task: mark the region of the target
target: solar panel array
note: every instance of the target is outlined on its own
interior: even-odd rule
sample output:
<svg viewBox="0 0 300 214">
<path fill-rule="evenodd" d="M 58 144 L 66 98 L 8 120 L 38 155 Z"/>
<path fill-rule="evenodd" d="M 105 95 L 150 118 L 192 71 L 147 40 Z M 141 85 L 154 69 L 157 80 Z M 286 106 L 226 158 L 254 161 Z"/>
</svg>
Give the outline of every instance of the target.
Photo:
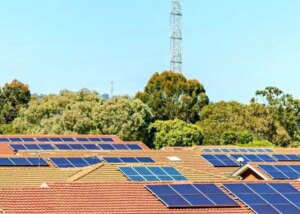
<svg viewBox="0 0 300 214">
<path fill-rule="evenodd" d="M 226 155 L 202 155 L 202 157 L 213 165 L 213 166 L 218 167 L 237 167 L 239 166 L 238 163 L 237 163 L 231 159 Z"/>
<path fill-rule="evenodd" d="M 244 159 L 244 162 L 242 162 L 242 165 L 244 165 L 248 163 L 249 162 L 275 162 L 277 161 L 270 156 L 271 155 L 263 154 L 234 154 L 230 156 L 235 160 L 236 160 L 241 157 Z"/>
<path fill-rule="evenodd" d="M 260 168 L 268 174 L 274 179 L 299 179 L 300 177 L 300 165 L 259 165 Z"/>
<path fill-rule="evenodd" d="M 233 207 L 240 206 L 236 202 L 227 195 L 219 188 L 213 184 L 173 184 L 167 185 L 146 185 L 145 187 L 164 203 L 168 207 L 172 208 L 181 207 L 187 207 L 185 208 L 194 207 Z"/>
<path fill-rule="evenodd" d="M 155 163 L 155 161 L 150 157 L 103 157 L 104 160 L 108 163 Z"/>
<path fill-rule="evenodd" d="M 173 167 L 157 167 L 151 166 L 146 167 L 139 166 L 135 167 L 119 167 L 120 171 L 121 171 L 132 181 L 172 181 L 177 180 L 175 181 L 187 180 L 187 178 L 181 174 L 178 170 Z"/>
<path fill-rule="evenodd" d="M 264 153 L 273 152 L 273 150 L 272 149 L 262 148 L 204 148 L 203 151 L 206 152 L 214 152 L 227 153 L 231 152 L 232 153 L 238 152 L 239 153 L 256 153 L 256 152 L 260 153 Z"/>
<path fill-rule="evenodd" d="M 0 166 L 48 166 L 48 163 L 42 158 L 23 158 L 11 157 L 9 158 L 0 158 Z"/>
<path fill-rule="evenodd" d="M 278 161 L 300 161 L 300 155 L 294 154 L 274 154 L 273 157 L 274 158 Z"/>
<path fill-rule="evenodd" d="M 101 160 L 97 157 L 67 157 L 69 158 L 63 157 L 57 157 L 53 158 L 50 158 L 51 161 L 56 167 L 61 168 L 73 168 L 84 167 L 96 164 L 101 162 Z"/>
<path fill-rule="evenodd" d="M 52 144 L 10 144 L 10 146 L 14 151 L 25 150 L 142 150 L 142 148 L 137 144 L 110 144 L 105 143 L 101 144 Z"/>
<path fill-rule="evenodd" d="M 272 213 L 291 214 L 295 214 L 300 213 L 300 192 L 295 188 L 291 185 L 287 183 L 274 183 L 270 184 L 264 183 L 254 183 L 234 184 L 223 184 L 224 187 L 237 197 L 244 203 L 250 207 L 255 213 L 260 214 Z"/>
<path fill-rule="evenodd" d="M 0 138 L 0 143 L 3 142 L 7 143 L 8 142 L 114 142 L 113 138 L 109 137 L 73 137 L 38 137 L 34 138 L 28 137 L 13 137 L 11 138 Z"/>
</svg>

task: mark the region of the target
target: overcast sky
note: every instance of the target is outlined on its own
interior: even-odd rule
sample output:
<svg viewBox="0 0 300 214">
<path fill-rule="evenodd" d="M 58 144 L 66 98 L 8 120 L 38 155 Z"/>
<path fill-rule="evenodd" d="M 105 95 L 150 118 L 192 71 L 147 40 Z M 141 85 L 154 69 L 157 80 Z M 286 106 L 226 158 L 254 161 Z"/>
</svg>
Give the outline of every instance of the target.
<svg viewBox="0 0 300 214">
<path fill-rule="evenodd" d="M 142 90 L 150 77 L 156 71 L 160 72 L 169 69 L 169 22 L 170 0 L 7 0 L 0 3 L 0 85 L 15 78 L 30 85 L 32 93 L 55 93 L 64 88 L 75 90 L 82 88 L 88 88 L 104 93 L 110 93 L 110 82 L 114 80 L 114 93 L 134 95 L 138 90 Z M 211 100 L 215 102 L 221 100 L 236 100 L 247 103 L 258 89 L 262 89 L 267 86 L 276 86 L 296 97 L 300 97 L 300 0 L 253 0 L 249 1 L 233 0 L 183 0 L 183 72 L 186 77 L 198 79 L 204 85 Z"/>
</svg>

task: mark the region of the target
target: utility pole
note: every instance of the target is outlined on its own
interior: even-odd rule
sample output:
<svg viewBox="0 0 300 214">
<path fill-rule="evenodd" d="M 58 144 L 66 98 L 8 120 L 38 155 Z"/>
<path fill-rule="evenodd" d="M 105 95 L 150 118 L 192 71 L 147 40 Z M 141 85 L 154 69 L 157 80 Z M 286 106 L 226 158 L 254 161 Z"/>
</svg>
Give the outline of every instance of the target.
<svg viewBox="0 0 300 214">
<path fill-rule="evenodd" d="M 174 72 L 182 72 L 182 10 L 180 0 L 173 0 L 172 3 L 172 7 L 170 17 L 170 27 L 171 29 L 170 46 L 171 59 L 170 64 L 170 70 Z"/>
</svg>

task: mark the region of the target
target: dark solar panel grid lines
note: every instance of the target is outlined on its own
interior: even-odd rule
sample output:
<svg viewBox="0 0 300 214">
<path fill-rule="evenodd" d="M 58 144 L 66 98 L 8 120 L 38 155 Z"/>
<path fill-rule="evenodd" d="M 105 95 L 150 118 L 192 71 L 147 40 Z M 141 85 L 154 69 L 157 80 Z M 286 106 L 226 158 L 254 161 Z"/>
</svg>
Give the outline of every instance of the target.
<svg viewBox="0 0 300 214">
<path fill-rule="evenodd" d="M 114 139 L 110 137 L 68 137 L 34 137 L 36 138 L 30 137 L 7 137 L 5 138 L 0 138 L 0 143 L 3 142 L 7 143 L 8 142 L 50 142 L 92 142 L 108 142 L 106 143 L 114 142 Z"/>
<path fill-rule="evenodd" d="M 173 167 L 169 167 L 163 166 L 159 167 L 159 166 L 138 166 L 134 167 L 119 167 L 119 170 L 125 175 L 132 181 L 138 181 L 136 182 L 145 181 L 180 181 L 187 180 L 187 178 L 181 174 L 178 170 Z"/>
<path fill-rule="evenodd" d="M 88 166 L 96 164 L 101 162 L 101 160 L 97 157 L 52 157 L 54 158 L 50 158 L 51 162 L 58 168 L 79 168 Z"/>
<path fill-rule="evenodd" d="M 103 157 L 104 160 L 108 163 L 155 163 L 155 161 L 150 157 Z"/>
<path fill-rule="evenodd" d="M 274 151 L 272 149 L 264 148 L 204 148 L 203 151 L 209 153 L 213 152 L 220 153 L 269 153 Z"/>
<path fill-rule="evenodd" d="M 202 157 L 203 158 L 210 163 L 215 167 L 237 167 L 239 166 L 237 162 L 236 162 L 226 155 L 221 155 L 222 154 L 218 155 L 201 155 Z"/>
<path fill-rule="evenodd" d="M 184 207 L 188 208 L 191 207 L 238 207 L 239 205 L 232 199 L 227 195 L 218 187 L 214 184 L 161 184 L 159 185 L 146 185 L 145 188 L 147 189 L 159 199 L 169 208 Z"/>
<path fill-rule="evenodd" d="M 299 179 L 300 177 L 300 165 L 259 165 L 260 170 L 261 169 L 271 177 L 274 179 L 283 180 L 287 179 L 290 180 L 295 179 Z"/>
<path fill-rule="evenodd" d="M 272 213 L 291 214 L 295 214 L 300 213 L 300 192 L 294 187 L 290 184 L 286 183 L 245 183 L 241 184 L 233 183 L 228 184 L 223 184 L 223 186 L 245 204 L 252 209 L 255 213 L 260 214 Z"/>
</svg>

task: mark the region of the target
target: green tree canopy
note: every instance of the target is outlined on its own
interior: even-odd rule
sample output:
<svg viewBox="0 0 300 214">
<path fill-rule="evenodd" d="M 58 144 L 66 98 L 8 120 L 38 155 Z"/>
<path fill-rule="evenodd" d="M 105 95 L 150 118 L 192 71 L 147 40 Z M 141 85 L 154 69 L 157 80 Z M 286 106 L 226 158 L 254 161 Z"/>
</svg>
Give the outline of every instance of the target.
<svg viewBox="0 0 300 214">
<path fill-rule="evenodd" d="M 14 128 L 18 133 L 62 134 L 76 133 L 81 134 L 93 133 L 102 134 L 115 134 L 125 140 L 140 140 L 147 141 L 148 137 L 148 125 L 152 122 L 153 118 L 150 108 L 139 100 L 135 100 L 125 97 L 119 97 L 109 100 L 102 100 L 98 93 L 87 90 L 82 90 L 77 92 L 73 92 L 65 90 L 58 95 L 52 95 L 44 96 L 39 99 L 32 99 L 28 108 L 23 108 L 20 112 L 20 116 L 13 122 Z"/>
<path fill-rule="evenodd" d="M 17 80 L 13 80 L 12 82 L 8 83 L 5 84 L 4 87 L 0 88 L 0 123 L 4 124 L 9 123 L 14 120 L 17 116 L 19 112 L 19 111 L 22 107 L 26 107 L 31 97 L 29 86 Z"/>
<path fill-rule="evenodd" d="M 139 92 L 136 94 L 136 98 L 140 99 L 149 106 L 152 110 L 156 119 L 163 120 L 172 120 L 177 118 L 186 122 L 194 123 L 199 120 L 200 112 L 203 107 L 208 104 L 208 98 L 205 91 L 204 87 L 196 80 L 188 80 L 180 73 L 175 73 L 170 71 L 166 71 L 160 74 L 156 73 L 151 77 L 146 86 L 143 92 Z"/>
<path fill-rule="evenodd" d="M 254 102 L 261 100 L 268 110 L 272 115 L 275 120 L 279 122 L 281 126 L 283 126 L 288 133 L 292 140 L 295 141 L 300 140 L 300 104 L 299 100 L 294 99 L 292 95 L 286 94 L 278 88 L 274 87 L 267 87 L 263 90 L 258 90 L 256 93 L 256 98 L 251 99 Z"/>
<path fill-rule="evenodd" d="M 201 114 L 201 120 L 198 124 L 202 129 L 205 136 L 204 143 L 208 145 L 217 145 L 221 144 L 221 137 L 223 133 L 228 131 L 235 132 L 241 132 L 246 131 L 253 134 L 253 138 L 256 140 L 268 140 L 276 145 L 287 146 L 290 139 L 288 134 L 282 126 L 277 122 L 263 105 L 255 103 L 251 103 L 250 105 L 244 105 L 234 101 L 228 102 L 221 101 L 217 103 L 208 105 L 203 108 Z"/>
<path fill-rule="evenodd" d="M 178 119 L 173 120 L 162 121 L 158 120 L 154 122 L 154 123 L 150 125 L 149 129 L 153 136 L 154 137 L 153 142 L 154 147 L 157 149 L 167 146 L 189 146 L 200 145 L 203 143 L 203 139 L 204 137 L 202 131 L 198 126 L 193 124 L 187 123 Z"/>
</svg>

